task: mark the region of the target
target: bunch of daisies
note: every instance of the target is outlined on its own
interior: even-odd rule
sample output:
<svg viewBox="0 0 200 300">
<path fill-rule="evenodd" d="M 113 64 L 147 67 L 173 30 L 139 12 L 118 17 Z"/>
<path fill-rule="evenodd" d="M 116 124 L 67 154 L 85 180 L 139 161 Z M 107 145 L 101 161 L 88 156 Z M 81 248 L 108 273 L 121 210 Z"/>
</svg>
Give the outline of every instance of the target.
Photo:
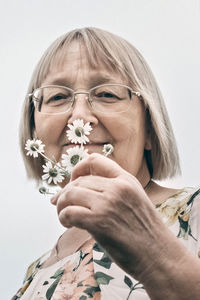
<svg viewBox="0 0 200 300">
<path fill-rule="evenodd" d="M 46 162 L 44 166 L 42 164 L 43 170 L 42 180 L 48 184 L 52 183 L 56 185 L 62 182 L 65 178 L 70 177 L 73 169 L 77 163 L 89 156 L 88 150 L 84 148 L 84 145 L 89 142 L 89 136 L 92 129 L 88 121 L 85 125 L 83 120 L 79 119 L 74 121 L 72 125 L 70 124 L 67 125 L 69 129 L 66 132 L 67 138 L 69 142 L 76 144 L 80 144 L 66 150 L 66 154 L 62 154 L 61 161 L 62 162 L 58 162 L 47 157 L 44 150 L 45 146 L 41 140 L 35 138 L 32 140 L 28 139 L 26 143 L 25 148 L 27 151 L 27 155 L 36 158 L 40 155 L 44 158 Z M 104 145 L 102 150 L 104 155 L 107 156 L 111 154 L 115 148 L 110 144 Z M 40 192 L 45 194 L 46 190 L 44 187 L 40 187 Z"/>
</svg>

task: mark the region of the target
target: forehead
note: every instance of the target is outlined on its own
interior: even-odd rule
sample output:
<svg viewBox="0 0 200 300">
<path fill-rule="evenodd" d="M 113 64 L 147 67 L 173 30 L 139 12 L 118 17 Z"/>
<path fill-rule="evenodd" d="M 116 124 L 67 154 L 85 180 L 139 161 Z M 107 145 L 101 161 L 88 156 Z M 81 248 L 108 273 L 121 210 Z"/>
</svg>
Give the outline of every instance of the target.
<svg viewBox="0 0 200 300">
<path fill-rule="evenodd" d="M 66 47 L 68 48 L 61 49 L 57 52 L 55 56 L 51 62 L 47 75 L 43 81 L 42 85 L 50 84 L 67 85 L 72 87 L 78 81 L 84 81 L 84 84 L 88 83 L 89 86 L 93 86 L 105 83 L 127 83 L 126 79 L 120 71 L 114 66 L 103 58 L 100 54 L 96 53 L 94 58 L 94 53 L 90 54 L 84 46 L 77 42 L 74 42 Z"/>
</svg>

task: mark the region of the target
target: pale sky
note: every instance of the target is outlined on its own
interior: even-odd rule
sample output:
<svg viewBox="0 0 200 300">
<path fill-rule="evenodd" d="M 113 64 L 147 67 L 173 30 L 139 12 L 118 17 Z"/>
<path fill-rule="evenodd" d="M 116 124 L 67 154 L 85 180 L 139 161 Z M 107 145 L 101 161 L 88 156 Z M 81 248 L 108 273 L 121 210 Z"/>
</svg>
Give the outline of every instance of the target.
<svg viewBox="0 0 200 300">
<path fill-rule="evenodd" d="M 62 34 L 77 27 L 92 26 L 102 28 L 122 36 L 134 44 L 142 53 L 151 67 L 164 96 L 177 140 L 182 166 L 182 177 L 173 181 L 169 184 L 176 187 L 200 185 L 200 178 L 199 174 L 200 162 L 199 150 L 200 146 L 199 130 L 200 92 L 200 0 L 77 0 L 42 1 L 38 0 L 20 1 L 0 0 L 0 18 L 1 22 L 0 31 L 1 42 L 0 53 L 0 71 L 1 93 L 1 154 L 2 160 L 1 175 L 1 195 L 0 228 L 1 248 L 0 263 L 1 267 L 0 282 L 0 299 L 9 299 L 21 285 L 27 266 L 34 260 L 54 245 L 63 228 L 59 223 L 55 209 L 49 203 L 49 199 L 39 194 L 33 182 L 27 180 L 19 150 L 18 141 L 18 127 L 21 107 L 33 69 L 43 52 L 52 41 Z"/>
</svg>

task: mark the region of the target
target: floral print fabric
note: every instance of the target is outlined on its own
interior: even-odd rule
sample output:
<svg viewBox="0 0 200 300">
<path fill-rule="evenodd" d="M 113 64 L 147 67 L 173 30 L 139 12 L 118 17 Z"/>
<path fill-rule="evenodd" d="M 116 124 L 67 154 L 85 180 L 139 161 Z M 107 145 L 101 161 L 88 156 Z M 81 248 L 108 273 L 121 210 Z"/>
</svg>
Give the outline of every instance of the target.
<svg viewBox="0 0 200 300">
<path fill-rule="evenodd" d="M 52 300 L 64 300 L 69 299 L 80 300 L 91 299 L 100 300 L 100 290 L 94 275 L 93 258 L 92 247 L 93 249 L 94 240 L 90 240 L 84 244 L 81 250 L 69 256 L 50 266 L 51 267 L 42 268 L 42 263 L 46 260 L 50 253 L 29 267 L 24 286 L 13 299 L 41 300 L 45 299 Z"/>
<path fill-rule="evenodd" d="M 42 263 L 49 257 L 50 252 L 40 258 L 29 267 L 23 286 L 11 300 L 66 300 L 70 299 L 77 300 L 98 299 L 107 300 L 126 300 L 130 299 L 141 300 L 146 300 L 150 299 L 143 287 L 139 282 L 127 274 L 114 263 L 110 259 L 106 252 L 92 239 L 85 243 L 79 251 L 46 268 L 42 268 Z M 200 196 L 196 190 L 191 188 L 187 188 L 182 190 L 178 193 L 160 205 L 157 205 L 156 209 L 165 223 L 169 228 L 180 240 L 195 256 L 200 257 Z"/>
</svg>

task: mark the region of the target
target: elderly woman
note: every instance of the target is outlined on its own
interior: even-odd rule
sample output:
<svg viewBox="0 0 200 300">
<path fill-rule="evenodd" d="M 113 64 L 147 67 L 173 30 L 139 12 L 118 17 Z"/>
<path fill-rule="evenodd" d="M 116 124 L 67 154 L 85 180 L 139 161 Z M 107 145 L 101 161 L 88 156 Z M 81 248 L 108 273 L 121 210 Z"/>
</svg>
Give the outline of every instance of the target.
<svg viewBox="0 0 200 300">
<path fill-rule="evenodd" d="M 167 188 L 159 185 L 154 181 L 172 177 L 180 172 L 178 153 L 174 136 L 162 97 L 151 71 L 141 55 L 130 43 L 115 35 L 96 28 L 85 28 L 72 31 L 58 38 L 47 50 L 39 62 L 32 77 L 24 105 L 24 112 L 22 117 L 21 136 L 22 150 L 29 176 L 39 181 L 43 171 L 47 173 L 41 178 L 60 184 L 61 189 L 51 198 L 51 203 L 57 207 L 58 217 L 62 225 L 67 228 L 52 250 L 46 253 L 29 267 L 22 287 L 12 299 L 26 300 L 47 299 L 56 300 L 73 299 L 77 300 L 94 299 L 114 300 L 119 299 L 194 299 L 200 299 L 200 263 L 198 259 L 200 236 L 200 204 L 197 190 L 192 188 L 178 189 Z M 65 173 L 58 175 L 58 168 L 63 157 L 77 149 L 78 138 L 85 129 L 85 138 L 79 147 L 88 154 L 82 161 L 78 159 L 71 173 L 71 178 L 62 180 Z M 35 158 L 26 155 L 24 148 L 27 138 L 44 143 L 45 147 L 38 144 L 31 148 L 28 155 L 38 147 L 40 156 Z M 110 143 L 113 147 L 108 158 L 102 155 L 102 147 Z M 75 129 L 76 136 L 72 138 L 65 132 L 69 128 L 73 129 L 74 124 L 83 124 Z M 48 166 L 42 166 L 47 158 L 53 158 Z M 79 154 L 74 154 L 72 163 Z"/>
</svg>

